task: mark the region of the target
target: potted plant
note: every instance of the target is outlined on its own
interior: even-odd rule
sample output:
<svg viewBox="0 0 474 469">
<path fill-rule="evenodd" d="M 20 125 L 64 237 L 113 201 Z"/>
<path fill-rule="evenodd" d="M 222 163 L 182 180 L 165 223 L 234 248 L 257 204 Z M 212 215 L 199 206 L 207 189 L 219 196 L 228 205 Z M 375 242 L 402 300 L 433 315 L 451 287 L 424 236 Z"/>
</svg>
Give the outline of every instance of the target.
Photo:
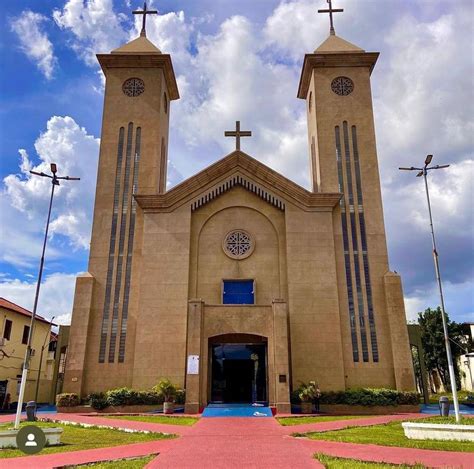
<svg viewBox="0 0 474 469">
<path fill-rule="evenodd" d="M 320 392 L 318 387 L 314 381 L 310 381 L 307 383 L 302 383 L 298 390 L 298 396 L 301 401 L 301 412 L 304 414 L 312 414 L 313 405 L 314 401 L 320 397 Z"/>
<path fill-rule="evenodd" d="M 153 389 L 156 392 L 161 395 L 164 401 L 163 406 L 163 414 L 172 414 L 174 410 L 174 403 L 176 395 L 178 391 L 178 387 L 172 383 L 168 378 L 162 378 L 159 382 Z"/>
</svg>

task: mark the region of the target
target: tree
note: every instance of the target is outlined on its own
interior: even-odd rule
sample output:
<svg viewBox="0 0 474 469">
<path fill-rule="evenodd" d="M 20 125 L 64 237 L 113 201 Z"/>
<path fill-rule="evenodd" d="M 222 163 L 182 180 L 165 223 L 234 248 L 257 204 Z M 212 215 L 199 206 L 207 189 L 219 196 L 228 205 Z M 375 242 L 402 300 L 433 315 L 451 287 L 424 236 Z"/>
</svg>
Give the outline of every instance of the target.
<svg viewBox="0 0 474 469">
<path fill-rule="evenodd" d="M 422 313 L 418 313 L 418 322 L 420 326 L 421 339 L 424 351 L 425 359 L 425 364 L 428 372 L 437 372 L 443 384 L 445 389 L 450 390 L 449 372 L 446 353 L 442 321 L 442 314 L 439 306 L 436 310 L 429 308 Z M 460 389 L 460 380 L 458 363 L 458 359 L 464 352 L 455 342 L 467 348 L 467 337 L 463 335 L 462 329 L 462 325 L 450 320 L 447 314 L 448 335 L 452 341 L 450 341 L 453 358 L 457 389 Z"/>
</svg>

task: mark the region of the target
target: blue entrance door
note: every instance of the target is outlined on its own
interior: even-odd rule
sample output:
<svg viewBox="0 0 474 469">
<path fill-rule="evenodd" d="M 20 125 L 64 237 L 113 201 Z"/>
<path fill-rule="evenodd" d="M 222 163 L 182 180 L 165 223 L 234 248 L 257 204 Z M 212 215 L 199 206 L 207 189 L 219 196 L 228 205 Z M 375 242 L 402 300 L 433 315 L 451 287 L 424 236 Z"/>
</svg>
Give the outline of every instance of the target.
<svg viewBox="0 0 474 469">
<path fill-rule="evenodd" d="M 254 304 L 254 280 L 224 280 L 223 304 Z"/>
</svg>

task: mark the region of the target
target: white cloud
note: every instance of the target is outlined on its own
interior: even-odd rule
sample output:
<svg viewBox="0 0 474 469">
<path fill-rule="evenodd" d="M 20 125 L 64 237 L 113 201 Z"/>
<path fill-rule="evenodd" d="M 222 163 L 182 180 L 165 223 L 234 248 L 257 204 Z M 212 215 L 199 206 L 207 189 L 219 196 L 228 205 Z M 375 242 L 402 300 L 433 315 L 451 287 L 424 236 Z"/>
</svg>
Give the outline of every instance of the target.
<svg viewBox="0 0 474 469">
<path fill-rule="evenodd" d="M 61 117 L 55 116 L 49 119 L 46 131 L 35 141 L 35 148 L 41 163 L 35 165 L 24 149 L 20 151 L 21 160 L 19 174 L 10 174 L 4 178 L 4 188 L 0 195 L 0 202 L 7 212 L 5 218 L 16 222 L 4 224 L 3 233 L 5 241 L 2 245 L 3 251 L 2 258 L 18 266 L 27 266 L 38 258 L 51 189 L 51 180 L 28 174 L 30 169 L 41 172 L 49 173 L 50 163 L 57 163 L 59 175 L 66 175 L 80 177 L 80 181 L 62 181 L 60 186 L 56 189 L 50 229 L 52 236 L 62 236 L 48 245 L 48 255 L 53 259 L 59 257 L 64 244 L 75 249 L 88 249 L 90 237 L 92 208 L 94 199 L 99 141 L 82 128 L 70 117 Z"/>
<path fill-rule="evenodd" d="M 186 176 L 232 151 L 235 145 L 232 139 L 224 139 L 224 131 L 232 128 L 239 119 L 244 129 L 252 129 L 253 137 L 242 141 L 243 150 L 302 184 L 308 184 L 308 175 L 304 104 L 294 97 L 299 71 L 294 67 L 276 63 L 262 48 L 262 33 L 247 19 L 241 16 L 235 16 L 223 22 L 215 35 L 198 35 L 195 43 L 196 53 L 188 56 L 186 66 L 180 67 L 179 85 L 182 99 L 173 105 L 171 128 L 177 140 L 184 141 L 188 152 L 193 154 L 194 158 L 186 157 L 186 161 L 174 160 L 176 165 Z M 208 148 L 216 148 L 218 152 L 210 152 Z"/>
<path fill-rule="evenodd" d="M 42 316 L 49 319 L 55 315 L 55 323 L 60 324 L 69 324 L 71 319 L 72 305 L 74 295 L 75 281 L 77 274 L 57 273 L 47 275 L 41 286 L 37 313 Z M 36 280 L 28 281 L 22 281 L 18 279 L 7 279 L 5 280 L 0 278 L 0 296 L 5 298 L 31 311 L 33 307 L 36 285 Z"/>
<path fill-rule="evenodd" d="M 163 53 L 172 54 L 174 66 L 180 69 L 188 67 L 191 57 L 189 51 L 191 35 L 193 31 L 193 25 L 186 22 L 185 15 L 183 11 L 171 12 L 166 14 L 149 16 L 147 20 L 146 28 L 147 38 L 155 44 Z M 133 27 L 128 33 L 128 41 L 135 39 L 139 36 L 142 25 L 142 15 L 134 15 L 134 23 Z M 153 4 L 148 6 L 153 9 Z"/>
<path fill-rule="evenodd" d="M 46 16 L 26 10 L 21 12 L 19 16 L 11 20 L 10 25 L 12 30 L 17 34 L 21 49 L 29 59 L 33 61 L 41 72 L 48 80 L 52 78 L 57 62 L 57 60 L 54 54 L 53 45 L 46 34 L 42 29 L 42 23 L 48 20 Z"/>
<path fill-rule="evenodd" d="M 459 322 L 473 322 L 474 318 L 474 306 L 473 301 L 474 281 L 470 280 L 462 283 L 454 284 L 447 282 L 443 282 L 443 289 L 446 311 L 450 319 Z M 416 322 L 418 318 L 418 313 L 425 311 L 427 308 L 436 309 L 440 303 L 439 291 L 437 285 L 433 284 L 429 289 L 419 289 L 415 291 L 410 295 L 405 296 L 406 317 L 409 322 Z"/>
<path fill-rule="evenodd" d="M 71 31 L 73 35 L 71 45 L 78 55 L 82 59 L 89 65 L 96 65 L 95 53 L 107 53 L 118 46 L 126 40 L 127 35 L 121 25 L 128 17 L 114 11 L 112 0 L 88 0 L 85 4 L 83 0 L 68 0 L 62 9 L 55 9 L 53 13 L 53 17 L 57 25 L 62 29 Z"/>
<path fill-rule="evenodd" d="M 302 56 L 305 52 L 312 52 L 315 48 L 317 44 L 322 42 L 328 32 L 327 27 L 327 19 L 316 13 L 317 6 L 313 0 L 302 0 L 290 2 L 281 2 L 267 19 L 264 28 L 264 39 L 267 46 L 280 55 L 291 59 L 297 61 L 301 60 Z"/>
<path fill-rule="evenodd" d="M 375 79 L 376 119 L 379 137 L 379 146 L 385 155 L 402 164 L 413 165 L 418 157 L 420 164 L 427 153 L 435 153 L 436 157 L 448 158 L 451 162 L 466 159 L 472 152 L 474 122 L 471 103 L 474 99 L 472 84 L 473 53 L 471 15 L 459 7 L 450 13 L 442 15 L 431 21 L 421 22 L 412 16 L 405 15 L 398 19 L 386 36 L 385 41 L 390 51 L 389 67 L 385 74 Z M 390 181 L 392 177 L 383 171 L 383 175 Z"/>
</svg>

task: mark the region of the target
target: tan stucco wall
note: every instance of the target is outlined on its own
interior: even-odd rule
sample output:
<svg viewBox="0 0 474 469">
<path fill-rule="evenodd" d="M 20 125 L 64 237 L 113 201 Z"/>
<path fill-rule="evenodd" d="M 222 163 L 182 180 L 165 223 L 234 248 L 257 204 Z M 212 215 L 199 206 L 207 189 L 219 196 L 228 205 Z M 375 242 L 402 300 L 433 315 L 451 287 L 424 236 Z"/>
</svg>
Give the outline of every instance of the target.
<svg viewBox="0 0 474 469">
<path fill-rule="evenodd" d="M 269 306 L 274 298 L 286 297 L 286 265 L 284 213 L 243 188 L 237 187 L 193 213 L 191 239 L 191 263 L 189 291 L 189 298 L 201 298 L 208 304 L 222 304 L 222 279 L 254 279 L 256 284 L 256 304 Z M 238 260 L 229 258 L 222 249 L 222 242 L 226 234 L 233 229 L 243 229 L 250 233 L 255 242 L 255 250 L 248 259 Z"/>
<path fill-rule="evenodd" d="M 141 389 L 153 386 L 162 377 L 167 377 L 184 387 L 184 375 L 186 344 L 186 331 L 188 300 L 190 220 L 191 214 L 188 206 L 171 213 L 146 214 L 144 220 L 141 269 L 139 292 L 138 311 L 136 315 L 136 331 L 132 386 Z"/>
</svg>

